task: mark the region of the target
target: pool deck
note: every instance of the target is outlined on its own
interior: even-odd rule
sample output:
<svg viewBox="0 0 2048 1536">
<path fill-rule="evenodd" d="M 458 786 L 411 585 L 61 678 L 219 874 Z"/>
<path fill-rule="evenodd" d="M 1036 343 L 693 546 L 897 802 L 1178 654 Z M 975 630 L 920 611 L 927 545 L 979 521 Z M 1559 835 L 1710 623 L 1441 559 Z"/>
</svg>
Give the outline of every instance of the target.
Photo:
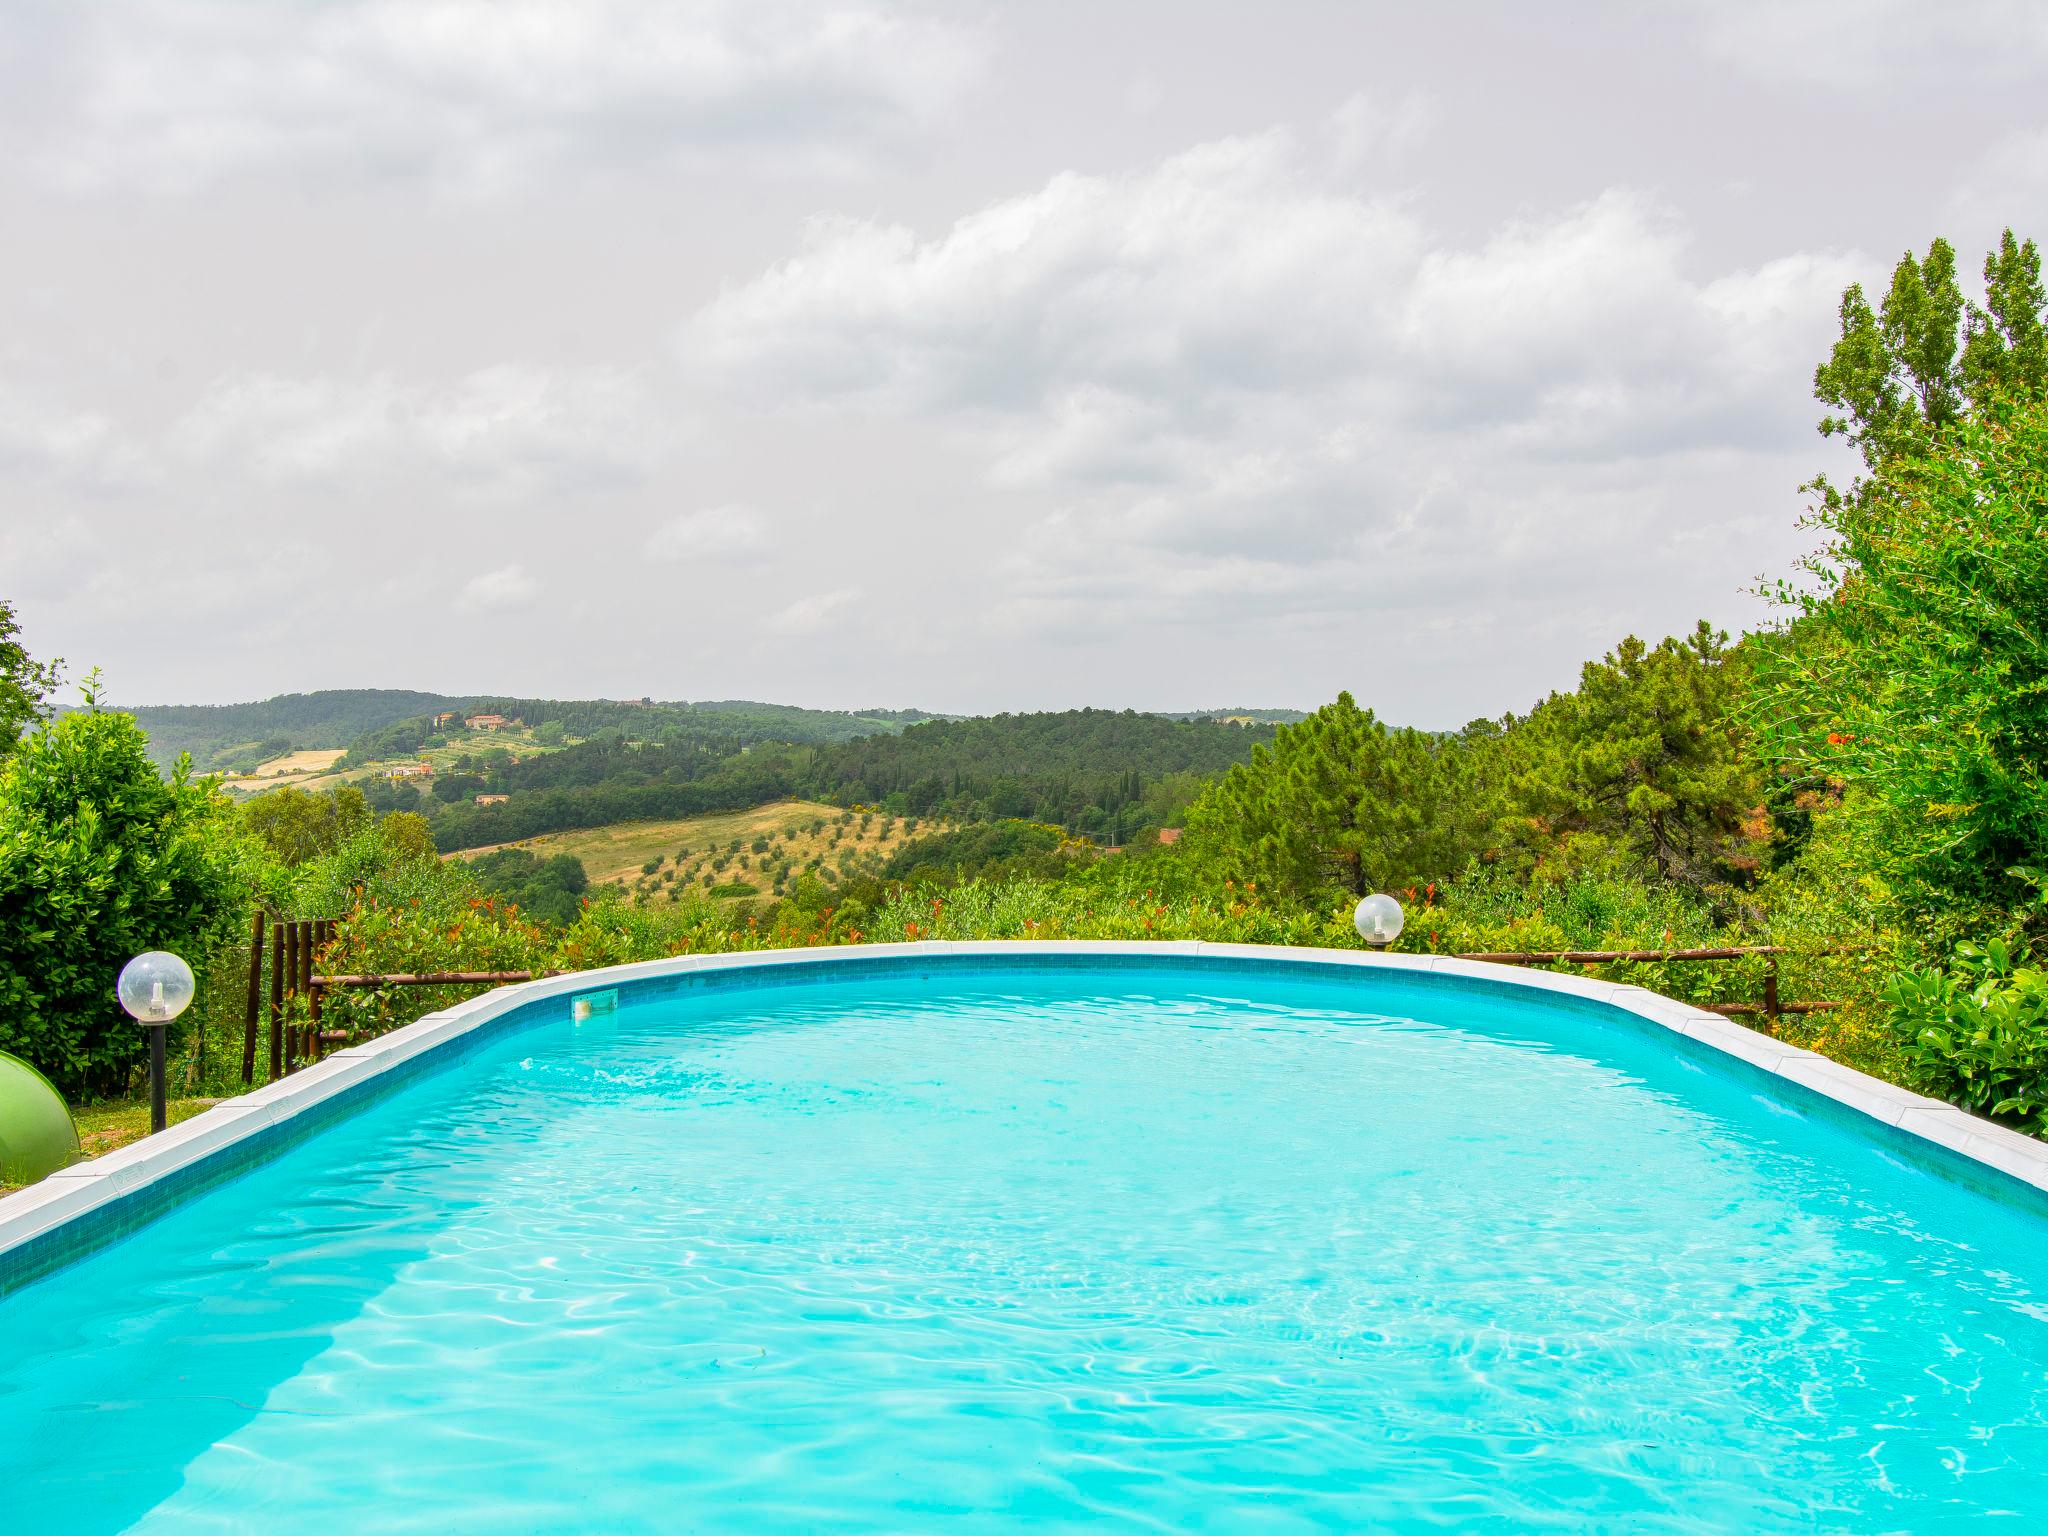
<svg viewBox="0 0 2048 1536">
<path fill-rule="evenodd" d="M 542 979 L 494 990 L 319 1062 L 99 1159 L 72 1167 L 0 1200 L 0 1296 L 146 1225 L 203 1190 L 272 1156 L 374 1096 L 374 1088 L 396 1088 L 488 1023 L 537 1003 L 667 978 L 713 979 L 718 973 L 746 971 L 748 984 L 803 980 L 797 968 L 825 965 L 887 974 L 927 963 L 970 962 L 961 969 L 987 969 L 988 960 L 1034 964 L 1086 958 L 1101 966 L 1123 960 L 1209 962 L 1222 969 L 1250 962 L 1354 976 L 1359 969 L 1480 982 L 1493 992 L 1557 995 L 1619 1011 L 1691 1043 L 1682 1049 L 1732 1061 L 1737 1075 L 1761 1074 L 1795 1102 L 1822 1101 L 1883 1140 L 1925 1153 L 1929 1165 L 2032 1203 L 2048 1195 L 2048 1144 L 1981 1119 L 1942 1101 L 1909 1092 L 1710 1013 L 1635 986 L 1445 957 L 1183 941 L 928 941 L 911 943 L 676 957 Z"/>
</svg>

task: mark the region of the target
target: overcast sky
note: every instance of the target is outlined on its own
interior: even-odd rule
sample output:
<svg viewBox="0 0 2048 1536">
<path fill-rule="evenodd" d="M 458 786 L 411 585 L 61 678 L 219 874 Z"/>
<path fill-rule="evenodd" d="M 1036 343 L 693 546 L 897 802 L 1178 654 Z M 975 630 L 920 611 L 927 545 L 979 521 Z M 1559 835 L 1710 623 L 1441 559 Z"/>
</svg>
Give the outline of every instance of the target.
<svg viewBox="0 0 2048 1536">
<path fill-rule="evenodd" d="M 1318 704 L 1346 687 L 1393 720 L 1439 727 L 1528 705 L 1623 636 L 1754 620 L 1751 586 L 1802 550 L 1800 482 L 1839 461 L 1815 434 L 1810 384 L 1841 290 L 1945 232 L 1972 271 L 2002 225 L 2048 234 L 2048 5 L 1823 0 L 1553 6 L 1335 3 L 697 4 L 633 0 L 9 1 L 0 15 L 0 583 L 36 652 L 100 668 L 122 702 L 221 702 L 333 686 L 993 709 Z"/>
</svg>

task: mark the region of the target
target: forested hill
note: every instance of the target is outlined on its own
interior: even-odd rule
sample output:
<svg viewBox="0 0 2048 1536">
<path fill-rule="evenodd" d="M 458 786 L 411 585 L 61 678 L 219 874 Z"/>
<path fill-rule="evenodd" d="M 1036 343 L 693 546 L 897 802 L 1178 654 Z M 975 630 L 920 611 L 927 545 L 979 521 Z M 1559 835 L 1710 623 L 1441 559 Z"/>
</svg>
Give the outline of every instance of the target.
<svg viewBox="0 0 2048 1536">
<path fill-rule="evenodd" d="M 151 758 L 166 769 L 183 753 L 190 753 L 200 770 L 246 765 L 293 750 L 345 748 L 362 735 L 401 718 L 469 707 L 470 700 L 411 690 L 352 689 L 281 695 L 263 701 L 224 705 L 150 705 L 124 708 L 147 732 Z"/>
<path fill-rule="evenodd" d="M 1241 726 L 1124 711 L 1085 709 L 928 722 L 887 737 L 869 737 L 818 750 L 803 780 L 804 792 L 844 803 L 873 803 L 904 813 L 978 820 L 1017 817 L 1047 822 L 1111 841 L 1160 824 L 1192 793 L 1192 784 L 1249 759 L 1254 744 L 1272 739 L 1271 725 Z"/>
<path fill-rule="evenodd" d="M 887 733 L 936 716 L 920 710 L 831 711 L 740 700 L 685 702 L 526 699 L 486 696 L 467 701 L 471 712 L 504 716 L 535 728 L 546 728 L 554 739 L 607 737 L 728 753 L 756 743 L 777 742 L 798 745 L 842 741 L 875 733 Z M 407 756 L 435 743 L 441 734 L 435 714 L 429 712 L 394 721 L 352 741 L 345 767 Z"/>
<path fill-rule="evenodd" d="M 726 751 L 664 731 L 662 740 L 626 741 L 609 734 L 522 762 L 493 761 L 442 776 L 421 804 L 432 810 L 437 844 L 448 851 L 629 820 L 684 817 L 797 795 L 848 805 L 877 805 L 900 814 L 973 821 L 1020 817 L 1114 844 L 1171 822 L 1208 779 L 1249 757 L 1254 745 L 1272 738 L 1272 727 L 1178 721 L 1134 712 L 1078 711 L 926 721 L 894 733 L 825 744 L 758 743 Z M 505 804 L 475 805 L 476 793 L 504 794 Z"/>
<path fill-rule="evenodd" d="M 557 721 L 568 738 L 592 737 L 608 730 L 656 740 L 664 736 L 728 749 L 758 741 L 829 742 L 897 728 L 938 717 L 919 709 L 834 711 L 741 700 L 673 701 L 562 700 L 479 695 L 454 696 L 404 689 L 342 689 L 283 695 L 260 701 L 223 705 L 116 706 L 133 715 L 149 737 L 151 759 L 167 770 L 181 753 L 189 753 L 199 771 L 242 771 L 290 751 L 349 748 L 355 764 L 416 752 L 434 733 L 434 719 L 441 714 L 503 714 L 535 726 Z"/>
<path fill-rule="evenodd" d="M 1164 718 L 1180 721 L 1255 724 L 1273 726 L 1298 723 L 1308 717 L 1308 712 L 1299 709 L 1281 708 L 1231 707 L 1227 708 L 1177 712 L 1160 712 Z"/>
</svg>

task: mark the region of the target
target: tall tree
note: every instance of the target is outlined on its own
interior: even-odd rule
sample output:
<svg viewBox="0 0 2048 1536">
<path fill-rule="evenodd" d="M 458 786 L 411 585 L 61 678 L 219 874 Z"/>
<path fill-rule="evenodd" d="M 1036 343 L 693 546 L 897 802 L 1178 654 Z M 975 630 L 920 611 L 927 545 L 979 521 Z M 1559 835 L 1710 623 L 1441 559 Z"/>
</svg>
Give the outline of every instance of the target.
<svg viewBox="0 0 2048 1536">
<path fill-rule="evenodd" d="M 1631 635 L 1602 660 L 1585 664 L 1577 692 L 1553 695 L 1503 735 L 1494 751 L 1508 766 L 1496 775 L 1504 785 L 1509 837 L 1533 838 L 1538 856 L 1568 839 L 1591 834 L 1653 863 L 1662 878 L 1701 888 L 1742 878 L 1752 868 L 1762 788 L 1736 708 L 1743 686 L 1743 661 L 1722 635 L 1702 621 L 1690 635 L 1650 645 Z"/>
<path fill-rule="evenodd" d="M 1781 757 L 1846 782 L 1866 809 L 1871 863 L 1930 913 L 1970 902 L 2004 906 L 2024 899 L 2033 879 L 2019 870 L 2048 866 L 2048 477 L 2048 398 L 1999 397 L 1978 406 L 1929 452 L 1884 464 L 1855 500 L 1826 504 L 1816 517 L 1828 540 L 1804 565 L 1812 581 L 1778 594 L 1799 622 L 1763 647 L 1764 706 Z"/>
<path fill-rule="evenodd" d="M 19 641 L 19 628 L 12 605 L 0 599 L 0 758 L 11 752 L 23 731 L 44 713 L 45 702 L 58 681 L 58 664 L 36 662 Z"/>
<path fill-rule="evenodd" d="M 1389 728 L 1347 693 L 1298 724 L 1281 727 L 1270 747 L 1257 747 L 1250 762 L 1232 769 L 1195 803 L 1188 815 L 1188 850 L 1227 873 L 1302 900 L 1343 892 L 1350 895 L 1444 878 L 1460 869 L 1476 847 L 1468 809 L 1456 791 L 1463 758 L 1448 745 L 1420 731 Z"/>
<path fill-rule="evenodd" d="M 2033 240 L 2019 241 L 2009 228 L 1983 263 L 1984 304 L 1967 300 L 1958 279 L 1956 251 L 1945 239 L 1935 238 L 1924 258 L 1904 253 L 1880 302 L 1874 307 L 1859 284 L 1849 286 L 1840 301 L 1840 336 L 1815 375 L 1815 396 L 1830 409 L 1819 426 L 1823 436 L 1842 437 L 1857 448 L 1872 474 L 1895 458 L 1929 452 L 1939 431 L 1960 419 L 1974 404 L 1997 394 L 2036 393 L 2048 387 L 2048 340 L 2044 340 L 2044 296 L 2039 249 Z M 1817 483 L 1825 495 L 1836 494 L 1823 480 Z"/>
<path fill-rule="evenodd" d="M 1820 430 L 1856 445 L 1868 471 L 1844 494 L 1822 480 L 1813 520 L 1826 542 L 1800 565 L 1808 580 L 1780 585 L 1774 594 L 1797 621 L 1763 643 L 1758 716 L 1786 769 L 1852 790 L 1873 866 L 1926 913 L 2018 900 L 2027 887 L 2015 867 L 2048 864 L 2048 645 L 2042 627 L 2048 604 L 2041 465 L 2048 460 L 2048 309 L 2038 246 L 2007 231 L 1983 262 L 1983 303 L 1962 295 L 1951 247 L 1936 239 L 1924 260 L 1905 255 L 1876 311 L 1855 286 L 1843 294 L 1841 337 L 1815 375 L 1816 396 L 1831 409 Z"/>
</svg>

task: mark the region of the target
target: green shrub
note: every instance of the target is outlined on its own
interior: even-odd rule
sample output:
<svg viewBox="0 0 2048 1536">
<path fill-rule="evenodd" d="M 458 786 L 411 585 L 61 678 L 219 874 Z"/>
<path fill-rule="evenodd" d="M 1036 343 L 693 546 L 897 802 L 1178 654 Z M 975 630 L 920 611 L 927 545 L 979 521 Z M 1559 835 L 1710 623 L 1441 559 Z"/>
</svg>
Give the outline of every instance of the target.
<svg viewBox="0 0 2048 1536">
<path fill-rule="evenodd" d="M 2010 1121 L 2037 1135 L 2048 1136 L 2048 970 L 2017 964 L 2012 949 L 2000 938 L 1980 946 L 1959 945 L 1953 973 L 1927 968 L 1907 968 L 1884 991 L 1907 1063 L 1912 1086 L 1980 1114 Z"/>
<path fill-rule="evenodd" d="M 0 769 L 0 1047 L 32 1063 L 70 1098 L 122 1092 L 147 1053 L 147 1037 L 119 1009 L 113 988 L 121 967 L 138 952 L 163 948 L 181 954 L 204 976 L 206 956 L 234 932 L 245 913 L 252 848 L 239 834 L 226 801 L 188 779 L 185 762 L 167 783 L 147 757 L 147 739 L 130 716 L 90 709 L 41 726 L 18 745 Z"/>
<path fill-rule="evenodd" d="M 741 880 L 733 880 L 713 887 L 710 893 L 714 898 L 750 897 L 758 894 L 758 888 L 749 882 Z"/>
<path fill-rule="evenodd" d="M 1863 797 L 1866 866 L 1884 874 L 1913 931 L 1942 933 L 1956 913 L 1976 932 L 2026 896 L 2022 867 L 2048 850 L 2048 632 L 2039 621 L 2048 606 L 2048 483 L 2048 399 L 2000 399 L 1969 418 L 1928 432 L 1923 451 L 1885 463 L 1854 495 L 1825 497 L 1815 516 L 1828 541 L 1805 565 L 1812 582 L 1780 594 L 1799 622 L 1762 649 L 1764 692 L 1759 707 L 1777 750 L 1802 771 L 1841 781 Z"/>
</svg>

